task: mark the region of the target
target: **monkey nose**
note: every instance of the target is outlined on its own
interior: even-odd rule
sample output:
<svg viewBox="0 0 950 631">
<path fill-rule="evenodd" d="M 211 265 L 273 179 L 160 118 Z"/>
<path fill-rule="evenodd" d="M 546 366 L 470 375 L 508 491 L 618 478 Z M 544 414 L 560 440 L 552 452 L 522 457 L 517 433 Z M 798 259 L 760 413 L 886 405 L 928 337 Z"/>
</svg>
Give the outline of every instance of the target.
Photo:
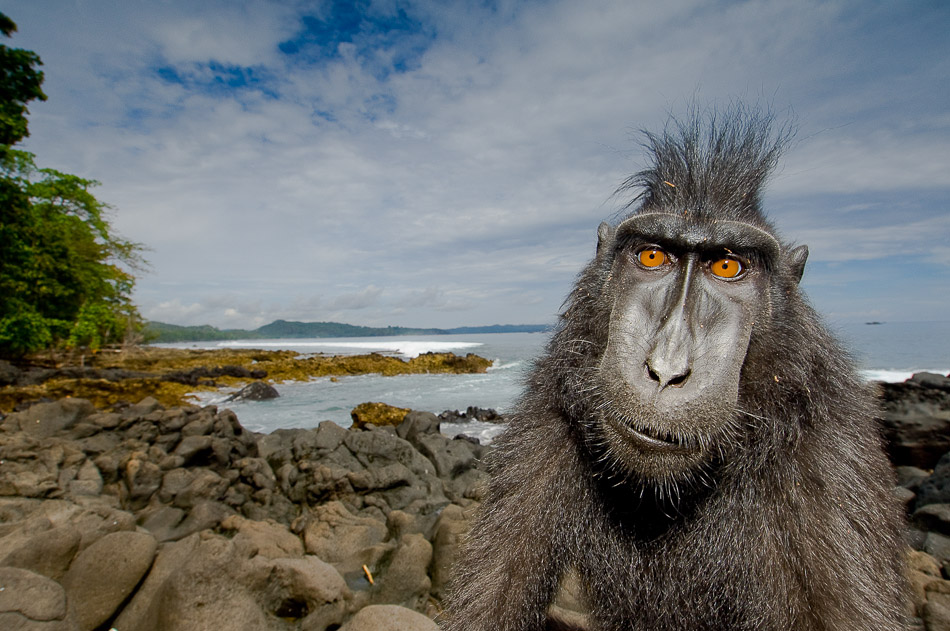
<svg viewBox="0 0 950 631">
<path fill-rule="evenodd" d="M 650 358 L 644 363 L 649 379 L 656 383 L 660 390 L 670 387 L 675 387 L 680 388 L 684 386 L 691 373 L 690 367 L 686 364 L 669 362 L 661 358 Z"/>
</svg>

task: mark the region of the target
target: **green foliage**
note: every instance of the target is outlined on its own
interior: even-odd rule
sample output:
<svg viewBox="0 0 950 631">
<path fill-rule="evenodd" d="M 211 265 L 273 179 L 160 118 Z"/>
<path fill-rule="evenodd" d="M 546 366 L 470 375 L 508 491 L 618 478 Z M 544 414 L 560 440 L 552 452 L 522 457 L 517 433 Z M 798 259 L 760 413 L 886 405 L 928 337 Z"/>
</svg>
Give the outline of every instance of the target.
<svg viewBox="0 0 950 631">
<path fill-rule="evenodd" d="M 128 269 L 141 269 L 140 245 L 115 237 L 105 214 L 108 208 L 89 191 L 97 182 L 54 170 L 37 168 L 32 153 L 7 148 L 0 157 L 0 240 L 5 244 L 0 256 L 0 318 L 6 324 L 0 332 L 0 355 L 18 355 L 46 347 L 51 343 L 64 343 L 68 347 L 98 348 L 103 344 L 121 341 L 126 331 L 135 330 L 140 319 L 130 299 L 134 278 Z"/>
<path fill-rule="evenodd" d="M 33 99 L 46 100 L 46 95 L 40 90 L 44 75 L 34 67 L 43 64 L 34 52 L 20 49 L 12 49 L 0 44 L 0 145 L 12 145 L 28 135 L 26 116 L 28 112 L 26 104 Z M 0 32 L 7 36 L 16 31 L 16 25 L 5 15 L 0 12 Z"/>
<path fill-rule="evenodd" d="M 34 98 L 46 99 L 39 87 L 44 75 L 32 69 L 40 60 L 30 51 L 11 50 L 0 45 L 0 245 L 0 356 L 17 356 L 54 345 L 96 348 L 119 340 L 140 327 L 140 317 L 129 299 L 135 280 L 129 270 L 138 270 L 142 264 L 140 245 L 116 237 L 106 216 L 109 207 L 89 192 L 98 182 L 35 165 L 35 155 L 9 146 L 27 135 L 25 103 Z M 17 27 L 0 13 L 0 31 L 8 35 Z"/>
</svg>

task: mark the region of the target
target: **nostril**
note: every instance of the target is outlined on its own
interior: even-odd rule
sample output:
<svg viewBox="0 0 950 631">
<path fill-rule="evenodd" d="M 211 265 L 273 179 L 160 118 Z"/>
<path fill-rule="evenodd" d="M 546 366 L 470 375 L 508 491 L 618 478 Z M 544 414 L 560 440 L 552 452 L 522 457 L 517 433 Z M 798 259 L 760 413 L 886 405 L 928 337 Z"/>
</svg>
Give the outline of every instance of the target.
<svg viewBox="0 0 950 631">
<path fill-rule="evenodd" d="M 662 389 L 668 387 L 682 388 L 685 384 L 691 374 L 691 369 L 687 367 L 680 369 L 664 369 L 664 365 L 654 367 L 649 360 L 643 364 L 650 380 L 654 382 Z M 673 376 L 667 377 L 671 372 Z"/>
<path fill-rule="evenodd" d="M 691 371 L 687 370 L 686 372 L 671 379 L 668 381 L 667 385 L 675 387 L 683 387 L 683 386 L 690 375 Z"/>
</svg>

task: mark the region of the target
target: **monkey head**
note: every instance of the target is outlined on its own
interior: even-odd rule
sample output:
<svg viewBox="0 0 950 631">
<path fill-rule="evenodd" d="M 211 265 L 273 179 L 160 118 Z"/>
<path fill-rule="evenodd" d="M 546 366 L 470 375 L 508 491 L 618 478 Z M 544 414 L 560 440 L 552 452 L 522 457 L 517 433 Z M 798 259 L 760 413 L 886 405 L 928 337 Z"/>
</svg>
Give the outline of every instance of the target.
<svg viewBox="0 0 950 631">
<path fill-rule="evenodd" d="M 741 426 L 737 413 L 743 367 L 757 326 L 767 326 L 777 296 L 798 284 L 807 256 L 807 247 L 784 249 L 763 221 L 744 221 L 702 213 L 665 212 L 647 208 L 626 218 L 617 227 L 601 224 L 595 266 L 601 270 L 600 310 L 607 322 L 606 336 L 592 374 L 597 383 L 593 419 L 596 436 L 612 463 L 638 478 L 665 482 L 682 480 L 722 453 L 722 446 L 734 438 Z"/>
</svg>

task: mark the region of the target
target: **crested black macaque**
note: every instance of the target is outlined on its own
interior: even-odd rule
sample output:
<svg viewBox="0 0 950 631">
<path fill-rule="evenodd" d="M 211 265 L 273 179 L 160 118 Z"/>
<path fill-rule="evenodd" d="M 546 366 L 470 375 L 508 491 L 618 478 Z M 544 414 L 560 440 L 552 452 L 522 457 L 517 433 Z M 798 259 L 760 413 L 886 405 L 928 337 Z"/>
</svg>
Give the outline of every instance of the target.
<svg viewBox="0 0 950 631">
<path fill-rule="evenodd" d="M 579 277 L 544 356 L 538 360 L 517 410 L 490 459 L 492 481 L 462 556 L 443 629 L 450 631 L 537 631 L 546 628 L 548 607 L 566 570 L 576 569 L 586 594 L 591 627 L 605 631 L 889 631 L 904 628 L 905 596 L 900 509 L 891 495 L 892 477 L 874 421 L 873 399 L 849 360 L 798 290 L 808 249 L 783 242 L 760 209 L 761 188 L 790 135 L 766 114 L 738 107 L 671 122 L 662 134 L 645 134 L 653 165 L 628 179 L 620 191 L 640 191 L 616 226 L 601 224 L 595 257 Z"/>
</svg>

